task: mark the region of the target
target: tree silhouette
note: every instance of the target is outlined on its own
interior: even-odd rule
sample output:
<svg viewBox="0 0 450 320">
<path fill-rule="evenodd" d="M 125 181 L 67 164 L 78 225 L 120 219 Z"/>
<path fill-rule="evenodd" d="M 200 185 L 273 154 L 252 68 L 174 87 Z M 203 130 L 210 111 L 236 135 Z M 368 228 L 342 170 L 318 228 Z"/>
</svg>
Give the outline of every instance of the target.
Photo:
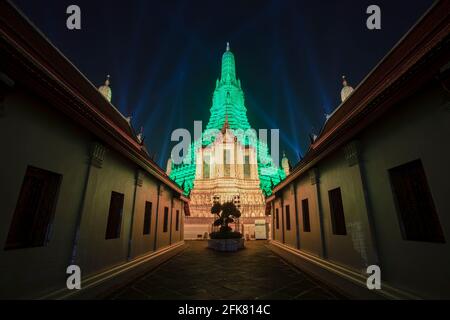
<svg viewBox="0 0 450 320">
<path fill-rule="evenodd" d="M 211 209 L 211 213 L 218 216 L 218 219 L 214 221 L 214 226 L 220 226 L 220 232 L 230 232 L 232 229 L 227 224 L 232 223 L 241 216 L 241 213 L 238 209 L 233 202 L 227 202 L 223 204 L 216 202 Z"/>
</svg>

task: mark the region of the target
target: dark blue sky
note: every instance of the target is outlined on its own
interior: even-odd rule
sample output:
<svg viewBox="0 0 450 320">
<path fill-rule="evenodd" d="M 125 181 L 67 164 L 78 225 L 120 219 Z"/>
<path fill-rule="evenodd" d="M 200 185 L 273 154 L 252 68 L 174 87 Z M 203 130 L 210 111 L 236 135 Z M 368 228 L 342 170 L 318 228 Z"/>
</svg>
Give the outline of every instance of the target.
<svg viewBox="0 0 450 320">
<path fill-rule="evenodd" d="M 249 121 L 254 128 L 280 128 L 281 148 L 285 149 L 292 163 L 297 163 L 297 154 L 306 152 L 309 144 L 308 133 L 319 131 L 325 119 L 323 113 L 331 111 L 340 104 L 341 75 L 345 74 L 354 88 L 432 4 L 432 0 L 396 0 L 284 1 L 280 0 L 198 1 L 194 0 L 166 1 L 130 0 L 126 1 L 88 0 L 13 0 L 17 5 L 56 46 L 97 86 L 103 83 L 106 74 L 111 74 L 114 105 L 125 115 L 133 117 L 132 123 L 135 128 L 144 127 L 147 147 L 158 163 L 164 167 L 171 148 L 170 135 L 175 128 L 186 128 L 193 131 L 193 120 L 203 120 L 206 127 L 215 81 L 219 76 L 221 56 L 228 40 L 236 57 L 237 71 L 245 93 Z M 369 31 L 366 27 L 366 7 L 371 4 L 380 5 L 382 12 L 382 31 Z M 72 4 L 80 5 L 82 13 L 82 31 L 69 31 L 66 27 L 66 7 Z"/>
</svg>

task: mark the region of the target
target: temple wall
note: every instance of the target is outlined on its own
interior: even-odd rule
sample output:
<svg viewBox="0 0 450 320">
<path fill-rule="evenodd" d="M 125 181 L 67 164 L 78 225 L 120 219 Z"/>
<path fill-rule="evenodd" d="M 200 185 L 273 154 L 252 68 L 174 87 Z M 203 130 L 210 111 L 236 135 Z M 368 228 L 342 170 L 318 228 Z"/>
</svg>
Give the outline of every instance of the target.
<svg viewBox="0 0 450 320">
<path fill-rule="evenodd" d="M 363 191 L 361 184 L 354 167 L 349 167 L 342 150 L 334 155 L 326 159 L 317 166 L 319 174 L 320 205 L 322 209 L 323 217 L 324 245 L 326 252 L 327 259 L 336 263 L 358 271 L 368 266 L 371 247 L 367 232 L 367 213 Z M 346 235 L 335 234 L 333 231 L 331 217 L 331 206 L 329 196 L 329 192 L 336 188 L 340 188 L 345 217 Z"/>
<path fill-rule="evenodd" d="M 91 136 L 50 109 L 46 104 L 21 90 L 10 94 L 4 100 L 4 111 L 0 119 L 0 143 L 2 150 L 0 177 L 0 192 L 1 196 L 0 207 L 0 298 L 28 297 L 65 284 L 65 271 L 70 262 L 78 217 L 88 173 L 88 142 Z M 50 241 L 46 246 L 13 250 L 4 250 L 10 227 L 26 170 L 29 165 L 45 169 L 63 175 L 54 217 Z"/>
<path fill-rule="evenodd" d="M 170 230 L 171 226 L 172 198 L 172 192 L 167 188 L 161 186 L 159 205 L 158 212 L 157 231 L 156 244 L 156 248 L 159 249 L 166 247 L 170 244 Z M 165 208 L 168 208 L 168 214 L 167 227 L 164 231 L 164 216 Z"/>
<path fill-rule="evenodd" d="M 366 269 L 368 265 L 380 265 L 383 294 L 401 297 L 450 298 L 449 286 L 442 286 L 443 281 L 450 278 L 450 266 L 449 243 L 450 227 L 448 191 L 450 152 L 447 146 L 450 135 L 448 95 L 437 82 L 433 81 L 395 106 L 379 121 L 374 122 L 351 141 L 317 163 L 312 169 L 308 170 L 277 192 L 270 203 L 279 209 L 279 229 L 274 228 L 275 238 L 274 243 L 294 248 L 289 254 L 286 248 L 281 251 L 285 257 L 292 260 L 332 285 L 347 286 L 337 275 L 353 279 L 354 283 L 361 281 L 361 290 L 365 290 Z M 445 239 L 445 243 L 405 240 L 402 234 L 402 225 L 396 205 L 388 170 L 417 159 L 421 160 L 431 194 Z M 329 191 L 340 187 L 345 220 L 346 234 L 340 235 L 334 234 L 331 219 Z M 297 190 L 297 211 L 293 213 L 298 215 L 300 227 L 300 247 L 296 248 L 292 230 L 286 230 L 285 217 L 285 206 L 293 203 L 292 191 L 294 183 Z M 301 200 L 308 198 L 309 205 L 311 232 L 303 232 Z M 276 219 L 272 210 L 272 222 L 274 226 Z"/>
<path fill-rule="evenodd" d="M 135 186 L 135 173 L 133 165 L 127 162 L 123 158 L 107 149 L 101 168 L 91 166 L 90 174 L 86 191 L 85 201 L 83 207 L 81 215 L 80 234 L 79 242 L 77 246 L 76 264 L 81 267 L 85 275 L 92 274 L 98 272 L 127 260 L 128 250 L 128 242 L 130 238 L 130 228 L 133 211 L 133 206 Z M 124 200 L 122 218 L 119 237 L 114 239 L 106 239 L 106 228 L 108 221 L 110 203 L 112 191 L 120 193 L 124 195 Z"/>
<path fill-rule="evenodd" d="M 434 82 L 396 106 L 389 116 L 383 121 L 378 122 L 366 130 L 360 137 L 362 144 L 362 158 L 367 185 L 367 191 L 372 211 L 379 258 L 382 264 L 383 278 L 394 285 L 413 292 L 420 292 L 425 298 L 450 298 L 450 287 L 441 285 L 445 279 L 450 279 L 450 207 L 448 182 L 450 175 L 450 151 L 448 147 L 450 134 L 450 112 L 448 95 L 439 84 Z M 403 240 L 401 229 L 387 170 L 420 158 L 445 239 L 445 243 L 437 243 Z"/>
<path fill-rule="evenodd" d="M 294 191 L 292 186 L 282 191 L 282 195 L 283 203 L 282 214 L 283 212 L 282 223 L 283 227 L 282 232 L 284 232 L 284 243 L 292 247 L 297 248 L 297 230 L 295 216 L 295 206 Z"/>
<path fill-rule="evenodd" d="M 299 222 L 299 227 L 300 249 L 316 256 L 322 256 L 321 224 L 320 219 L 319 204 L 317 196 L 317 184 L 313 181 L 309 175 L 308 175 L 301 178 L 295 182 L 297 184 L 296 188 L 297 200 L 297 211 Z M 304 231 L 302 204 L 302 200 L 308 200 L 310 227 L 311 232 Z"/>
<path fill-rule="evenodd" d="M 144 172 L 134 163 L 104 144 L 86 130 L 48 105 L 46 101 L 30 93 L 18 84 L 6 95 L 0 117 L 0 144 L 4 151 L 1 161 L 0 192 L 2 196 L 0 203 L 0 237 L 2 245 L 0 252 L 0 298 L 37 298 L 66 289 L 66 267 L 74 263 L 81 268 L 82 281 L 129 262 L 134 263 L 136 257 L 149 256 L 153 252 L 182 242 L 184 213 L 182 202 L 164 183 L 157 181 L 149 172 Z M 63 175 L 57 196 L 55 212 L 47 243 L 42 246 L 4 250 L 27 166 L 31 166 Z M 119 236 L 114 239 L 105 239 L 112 190 L 124 194 Z M 150 235 L 143 235 L 143 225 L 145 201 L 153 202 Z M 169 206 L 169 223 L 167 232 L 163 231 L 163 206 Z M 162 190 L 158 212 L 156 212 L 158 183 Z M 180 227 L 175 230 L 176 210 L 180 210 Z M 172 200 L 175 205 L 171 217 L 170 212 Z"/>
<path fill-rule="evenodd" d="M 146 175 L 143 176 L 142 186 L 137 188 L 135 211 L 133 226 L 132 253 L 132 257 L 137 257 L 152 251 L 154 251 L 156 226 L 156 215 L 157 197 L 158 187 L 156 179 L 154 179 Z M 144 225 L 145 203 L 147 202 L 152 202 L 152 211 L 150 225 L 150 234 L 143 234 Z"/>
</svg>

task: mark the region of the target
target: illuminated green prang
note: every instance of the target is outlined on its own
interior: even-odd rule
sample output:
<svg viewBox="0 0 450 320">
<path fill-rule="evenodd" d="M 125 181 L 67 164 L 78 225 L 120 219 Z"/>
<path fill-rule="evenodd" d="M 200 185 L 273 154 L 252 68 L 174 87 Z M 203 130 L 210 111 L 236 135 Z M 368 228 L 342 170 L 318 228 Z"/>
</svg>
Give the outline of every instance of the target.
<svg viewBox="0 0 450 320">
<path fill-rule="evenodd" d="M 241 87 L 241 81 L 236 77 L 235 58 L 227 43 L 227 48 L 222 57 L 221 79 L 217 79 L 210 110 L 211 113 L 209 121 L 201 140 L 196 141 L 192 144 L 189 152 L 184 159 L 186 163 L 175 165 L 173 163 L 170 178 L 184 189 L 185 195 L 188 195 L 194 186 L 195 173 L 196 169 L 195 158 L 196 151 L 200 148 L 208 145 L 214 141 L 214 136 L 204 134 L 209 130 L 220 130 L 223 128 L 226 118 L 231 130 L 247 130 L 251 128 L 246 115 L 247 111 L 245 104 L 244 94 Z M 273 187 L 286 177 L 283 170 L 274 166 L 272 159 L 269 155 L 267 145 L 257 139 L 256 134 L 249 137 L 244 135 L 237 137 L 240 143 L 244 145 L 250 145 L 257 150 L 258 171 L 261 189 L 266 196 L 271 194 Z"/>
</svg>

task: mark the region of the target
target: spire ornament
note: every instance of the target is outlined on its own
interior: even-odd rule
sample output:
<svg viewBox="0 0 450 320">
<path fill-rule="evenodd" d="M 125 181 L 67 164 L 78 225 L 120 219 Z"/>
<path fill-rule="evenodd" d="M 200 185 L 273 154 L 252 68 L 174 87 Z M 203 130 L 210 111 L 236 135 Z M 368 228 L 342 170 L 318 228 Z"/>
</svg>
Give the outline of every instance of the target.
<svg viewBox="0 0 450 320">
<path fill-rule="evenodd" d="M 145 139 L 144 134 L 144 128 L 141 126 L 139 134 L 136 136 L 138 140 L 138 141 L 142 146 L 143 144 Z"/>
<path fill-rule="evenodd" d="M 110 75 L 108 74 L 104 83 L 104 85 L 100 86 L 98 89 L 101 94 L 110 102 L 111 102 L 112 96 L 112 91 L 110 87 Z"/>
<path fill-rule="evenodd" d="M 343 82 L 343 87 L 341 91 L 341 102 L 344 102 L 351 94 L 354 90 L 348 83 L 348 82 L 346 78 L 344 74 L 342 77 Z"/>
<path fill-rule="evenodd" d="M 222 83 L 233 84 L 235 84 L 237 79 L 236 80 L 235 59 L 233 54 L 230 50 L 230 45 L 228 41 L 227 43 L 226 50 L 223 55 L 222 58 L 222 66 L 221 79 L 220 79 Z"/>
<path fill-rule="evenodd" d="M 281 163 L 283 171 L 284 171 L 286 176 L 288 176 L 290 172 L 290 164 L 288 159 L 284 150 L 283 151 L 283 155 Z"/>
</svg>

